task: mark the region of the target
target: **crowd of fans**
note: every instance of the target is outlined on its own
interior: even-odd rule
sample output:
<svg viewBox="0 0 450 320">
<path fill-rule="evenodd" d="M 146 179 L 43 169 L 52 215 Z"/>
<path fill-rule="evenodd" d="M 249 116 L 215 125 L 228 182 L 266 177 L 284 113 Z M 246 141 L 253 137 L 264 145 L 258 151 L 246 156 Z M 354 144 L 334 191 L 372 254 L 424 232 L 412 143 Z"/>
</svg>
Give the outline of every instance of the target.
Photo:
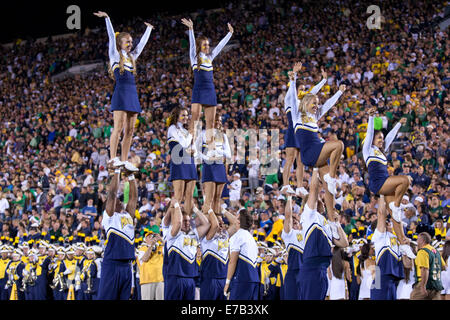
<svg viewBox="0 0 450 320">
<path fill-rule="evenodd" d="M 448 30 L 442 31 L 432 23 L 443 16 L 444 7 L 441 1 L 386 1 L 380 7 L 383 17 L 380 30 L 366 27 L 368 1 L 351 2 L 343 1 L 319 6 L 311 0 L 299 6 L 292 1 L 247 1 L 229 1 L 224 8 L 210 12 L 200 11 L 192 16 L 196 33 L 208 36 L 214 45 L 226 34 L 228 21 L 235 29 L 230 48 L 216 59 L 214 74 L 219 106 L 225 129 L 280 129 L 280 159 L 262 159 L 249 169 L 247 148 L 245 165 L 237 162 L 236 155 L 228 166 L 229 182 L 242 188 L 230 190 L 230 198 L 223 199 L 232 210 L 242 205 L 254 212 L 254 229 L 259 241 L 274 242 L 272 228 L 284 213 L 285 199 L 279 192 L 284 161 L 283 136 L 288 126 L 283 104 L 288 82 L 287 73 L 295 61 L 302 61 L 303 68 L 298 80 L 308 88 L 319 82 L 323 67 L 329 78 L 320 95 L 321 104 L 343 83 L 348 88 L 337 104 L 319 124 L 323 139 L 341 139 L 346 148 L 339 169 L 339 195 L 336 200 L 342 224 L 350 239 L 370 237 L 376 217 L 376 202 L 367 188 L 367 171 L 360 153 L 368 119 L 366 111 L 371 106 L 378 107 L 380 128 L 387 132 L 402 117 L 408 118 L 388 156 L 391 174 L 411 175 L 412 186 L 403 200 L 405 233 L 412 239 L 421 231 L 428 230 L 438 242 L 447 239 L 450 191 L 448 184 L 449 142 L 449 51 Z M 74 34 L 72 38 L 41 43 L 17 41 L 11 49 L 1 48 L 0 77 L 0 116 L 2 124 L 0 134 L 0 221 L 2 242 L 17 245 L 28 235 L 48 235 L 50 241 L 61 245 L 79 242 L 103 244 L 104 238 L 100 225 L 106 199 L 108 148 L 113 120 L 109 108 L 114 84 L 107 74 L 107 34 L 101 24 L 98 31 L 88 30 Z M 145 230 L 159 224 L 172 190 L 169 181 L 167 131 L 166 120 L 172 107 L 178 104 L 189 107 L 193 77 L 189 65 L 187 32 L 179 20 L 186 15 L 168 16 L 161 13 L 135 19 L 114 28 L 132 33 L 134 41 L 138 41 L 144 30 L 143 18 L 155 26 L 147 46 L 137 63 L 137 85 L 143 112 L 138 116 L 130 160 L 140 168 L 138 211 L 142 219 L 136 228 L 138 244 Z M 76 63 L 96 59 L 105 60 L 105 71 L 52 82 L 51 77 Z M 266 175 L 262 168 L 277 160 L 280 168 L 276 174 Z M 197 182 L 194 198 L 198 206 L 202 203 L 201 183 Z M 259 188 L 249 188 L 249 170 L 253 177 L 258 176 Z M 302 184 L 308 189 L 309 174 L 307 169 Z M 126 203 L 127 182 L 120 187 Z M 294 170 L 290 181 L 296 185 Z"/>
</svg>

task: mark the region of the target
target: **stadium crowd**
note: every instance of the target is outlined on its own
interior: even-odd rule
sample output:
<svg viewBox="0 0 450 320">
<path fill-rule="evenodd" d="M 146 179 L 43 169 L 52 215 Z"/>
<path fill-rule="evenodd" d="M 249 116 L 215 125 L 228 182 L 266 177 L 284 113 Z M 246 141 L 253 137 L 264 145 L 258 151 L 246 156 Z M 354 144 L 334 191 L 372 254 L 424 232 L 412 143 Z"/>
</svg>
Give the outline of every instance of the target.
<svg viewBox="0 0 450 320">
<path fill-rule="evenodd" d="M 361 274 L 355 259 L 363 244 L 369 242 L 374 230 L 377 205 L 367 186 L 367 171 L 361 155 L 361 146 L 366 134 L 369 107 L 377 106 L 376 128 L 388 132 L 399 119 L 407 118 L 388 156 L 390 174 L 410 175 L 413 183 L 402 200 L 404 233 L 415 243 L 420 232 L 427 231 L 448 264 L 450 233 L 449 200 L 449 59 L 448 30 L 442 31 L 432 22 L 443 16 L 444 6 L 440 1 L 383 1 L 381 29 L 369 30 L 366 26 L 368 1 L 327 3 L 325 7 L 309 2 L 299 5 L 292 1 L 247 1 L 229 1 L 224 8 L 210 12 L 201 10 L 192 16 L 198 33 L 203 33 L 215 43 L 225 35 L 227 22 L 233 23 L 235 31 L 226 55 L 217 57 L 214 73 L 218 102 L 218 113 L 222 118 L 224 129 L 280 129 L 280 159 L 260 159 L 249 166 L 249 151 L 247 147 L 245 164 L 240 164 L 235 155 L 227 167 L 228 181 L 223 200 L 232 213 L 243 207 L 253 213 L 254 223 L 251 229 L 260 249 L 262 299 L 278 299 L 283 277 L 268 270 L 271 264 L 286 264 L 286 252 L 281 237 L 286 199 L 280 192 L 285 155 L 283 146 L 287 123 L 283 105 L 293 61 L 301 60 L 304 65 L 298 80 L 308 89 L 320 81 L 320 69 L 324 67 L 329 79 L 319 95 L 326 100 L 342 83 L 348 87 L 343 97 L 319 124 L 321 137 L 326 140 L 342 140 L 345 148 L 338 170 L 338 193 L 336 207 L 340 214 L 340 222 L 351 244 L 343 256 L 353 270 L 348 277 L 349 299 L 359 299 L 350 288 Z M 106 72 L 107 52 L 106 34 L 102 25 L 98 31 L 88 30 L 74 34 L 70 40 L 50 40 L 44 43 L 17 41 L 12 48 L 1 48 L 0 77 L 0 131 L 0 215 L 2 258 L 14 253 L 27 264 L 48 257 L 47 264 L 59 267 L 58 260 L 95 261 L 100 258 L 105 239 L 100 223 L 107 196 L 109 144 L 113 123 L 109 108 L 114 84 Z M 175 104 L 189 107 L 193 78 L 189 65 L 187 29 L 178 22 L 183 16 L 155 14 L 145 17 L 156 27 L 137 65 L 138 92 L 143 111 L 136 122 L 130 160 L 140 171 L 138 191 L 138 223 L 136 227 L 136 273 L 142 284 L 164 282 L 159 270 L 162 264 L 162 240 L 159 236 L 162 217 L 172 196 L 172 187 L 169 181 L 169 146 L 166 142 L 167 126 L 166 120 Z M 105 71 L 53 81 L 52 76 L 79 62 L 96 59 L 105 60 Z M 70 279 L 84 283 L 73 292 L 72 299 L 95 299 L 95 289 L 86 294 L 86 276 L 78 277 L 71 268 Z M 59 299 L 58 293 L 42 295 L 28 288 L 15 288 L 22 299 Z M 115 28 L 119 30 L 131 30 L 135 39 L 144 31 L 143 19 L 139 17 Z M 292 185 L 308 187 L 311 171 L 305 170 L 304 181 L 296 183 L 294 167 L 290 177 Z M 201 183 L 197 182 L 194 194 L 194 204 L 200 208 L 203 201 Z M 264 167 L 277 160 L 280 168 L 276 174 L 264 174 Z M 139 267 L 148 259 L 153 262 L 148 275 L 139 274 Z M 10 299 L 11 290 L 4 292 L 8 274 L 1 281 L 2 299 Z M 125 180 L 118 191 L 127 204 L 128 184 Z M 148 247 L 158 253 L 156 259 L 145 256 Z M 303 204 L 299 198 L 293 209 L 297 213 Z M 450 296 L 450 284 L 446 283 L 444 295 Z M 139 290 L 135 290 L 134 299 L 142 298 Z"/>
</svg>

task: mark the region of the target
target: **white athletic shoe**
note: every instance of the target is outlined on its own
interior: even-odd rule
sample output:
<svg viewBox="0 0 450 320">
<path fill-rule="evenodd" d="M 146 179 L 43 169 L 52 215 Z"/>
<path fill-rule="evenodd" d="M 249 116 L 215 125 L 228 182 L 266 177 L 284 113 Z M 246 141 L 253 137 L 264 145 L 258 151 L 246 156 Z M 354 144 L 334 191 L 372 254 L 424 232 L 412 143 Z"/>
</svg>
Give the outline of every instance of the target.
<svg viewBox="0 0 450 320">
<path fill-rule="evenodd" d="M 296 196 L 299 197 L 308 195 L 310 193 L 303 187 L 299 187 L 301 188 L 296 188 Z"/>
<path fill-rule="evenodd" d="M 390 210 L 391 208 L 392 213 L 392 217 L 396 222 L 400 222 L 401 220 L 401 215 L 402 211 L 400 207 L 396 207 L 394 202 L 390 202 L 389 205 Z"/>
<path fill-rule="evenodd" d="M 290 185 L 285 185 L 281 188 L 280 192 L 283 194 L 284 193 L 288 194 L 295 195 L 296 192 L 294 191 Z"/>
<path fill-rule="evenodd" d="M 402 255 L 406 255 L 408 257 L 415 260 L 416 256 L 413 252 L 411 248 L 408 244 L 403 244 L 399 246 L 399 249 L 402 254 Z"/>
<path fill-rule="evenodd" d="M 333 196 L 335 196 L 337 192 L 336 187 L 337 181 L 334 177 L 333 179 L 328 173 L 324 175 L 324 179 L 327 184 L 328 190 Z"/>
<path fill-rule="evenodd" d="M 128 171 L 133 172 L 137 172 L 138 170 L 139 169 L 130 162 L 129 161 L 125 161 L 124 164 L 125 169 Z"/>
<path fill-rule="evenodd" d="M 109 160 L 108 162 L 108 166 L 112 166 L 115 169 L 123 166 L 124 164 L 124 162 L 120 161 L 121 160 L 117 157 L 114 158 Z"/>
</svg>

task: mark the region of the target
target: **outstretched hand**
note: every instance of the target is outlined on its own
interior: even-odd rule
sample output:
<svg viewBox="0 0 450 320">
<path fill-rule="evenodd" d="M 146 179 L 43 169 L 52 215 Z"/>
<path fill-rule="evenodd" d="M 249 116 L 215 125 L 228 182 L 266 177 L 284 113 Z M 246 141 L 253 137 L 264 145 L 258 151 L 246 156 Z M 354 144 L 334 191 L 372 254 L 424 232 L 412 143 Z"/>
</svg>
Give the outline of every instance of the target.
<svg viewBox="0 0 450 320">
<path fill-rule="evenodd" d="M 183 24 L 189 28 L 189 29 L 193 29 L 193 23 L 191 19 L 187 20 L 189 19 L 182 18 L 184 19 L 181 19 L 182 24 Z"/>
<path fill-rule="evenodd" d="M 107 18 L 108 16 L 108 14 L 107 13 L 102 11 L 97 11 L 99 12 L 94 12 L 94 15 L 101 18 Z"/>
<path fill-rule="evenodd" d="M 234 31 L 234 30 L 230 23 L 227 24 L 230 34 L 231 33 L 235 32 Z"/>
<path fill-rule="evenodd" d="M 300 71 L 302 67 L 302 63 L 300 62 L 296 62 L 293 67 L 293 71 L 294 73 L 298 73 Z"/>
<path fill-rule="evenodd" d="M 147 22 L 144 22 L 144 24 L 148 27 L 152 28 L 153 30 L 154 26 Z"/>
<path fill-rule="evenodd" d="M 368 109 L 368 112 L 369 116 L 374 116 L 376 112 L 376 107 L 372 107 Z"/>
<path fill-rule="evenodd" d="M 322 68 L 321 67 L 321 72 L 322 78 L 326 79 L 327 77 L 327 72 Z"/>
</svg>

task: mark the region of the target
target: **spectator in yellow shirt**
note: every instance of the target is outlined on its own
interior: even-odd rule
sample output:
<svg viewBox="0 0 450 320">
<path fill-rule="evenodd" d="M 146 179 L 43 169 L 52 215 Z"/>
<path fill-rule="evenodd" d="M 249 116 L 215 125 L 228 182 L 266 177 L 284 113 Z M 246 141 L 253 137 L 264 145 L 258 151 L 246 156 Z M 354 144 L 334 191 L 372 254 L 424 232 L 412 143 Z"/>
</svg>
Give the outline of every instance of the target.
<svg viewBox="0 0 450 320">
<path fill-rule="evenodd" d="M 163 262 L 163 251 L 164 243 L 160 235 L 156 232 L 157 226 L 154 226 L 145 236 L 143 245 L 139 249 L 139 253 L 137 261 L 139 269 L 142 300 L 164 300 L 164 279 L 162 274 Z"/>
<path fill-rule="evenodd" d="M 441 279 L 441 271 L 445 269 L 445 263 L 438 251 L 431 245 L 431 236 L 425 232 L 418 234 L 417 245 L 419 249 L 415 261 L 415 282 L 410 297 L 411 300 L 441 300 L 441 290 L 443 290 Z"/>
</svg>

